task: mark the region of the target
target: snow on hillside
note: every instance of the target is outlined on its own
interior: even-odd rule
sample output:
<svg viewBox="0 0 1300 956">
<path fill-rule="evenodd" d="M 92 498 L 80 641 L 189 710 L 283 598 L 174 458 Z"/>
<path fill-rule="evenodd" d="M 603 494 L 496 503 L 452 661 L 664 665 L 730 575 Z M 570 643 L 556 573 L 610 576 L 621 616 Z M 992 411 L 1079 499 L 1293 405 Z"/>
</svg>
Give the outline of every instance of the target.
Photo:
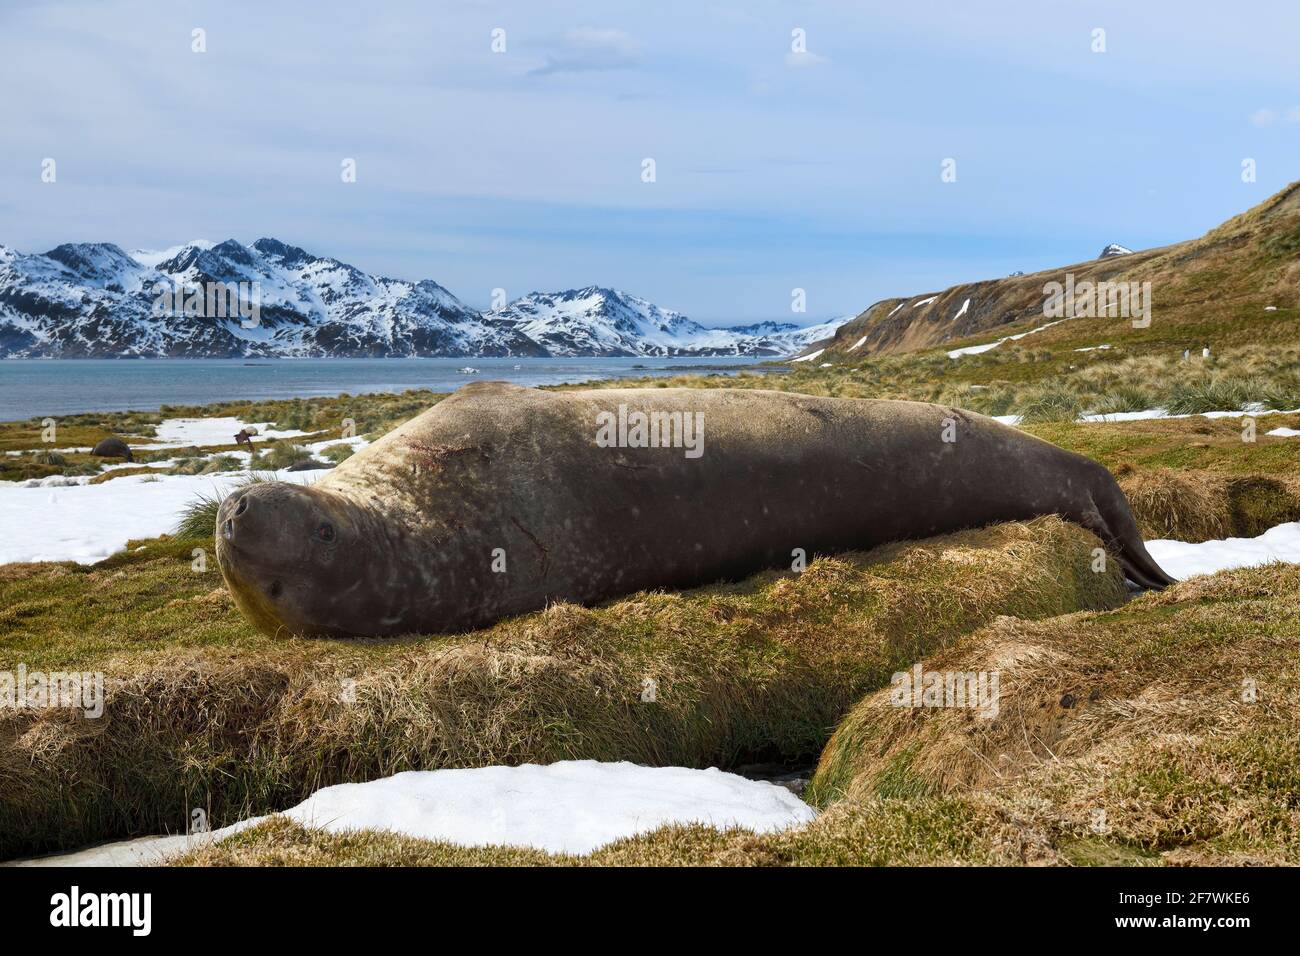
<svg viewBox="0 0 1300 956">
<path fill-rule="evenodd" d="M 210 249 L 216 244 L 210 241 L 199 239 L 185 244 L 174 246 L 164 250 L 133 250 L 128 254 L 142 265 L 151 268 L 155 268 L 163 262 L 176 256 L 189 247 L 196 247 L 202 249 Z"/>
<path fill-rule="evenodd" d="M 664 309 L 644 299 L 618 290 L 593 286 L 553 293 L 534 292 L 515 300 L 494 315 L 513 324 L 553 355 L 648 356 L 697 355 L 791 355 L 810 342 L 828 336 L 847 318 L 804 329 L 788 323 L 767 322 L 731 328 L 707 328 L 676 311 Z"/>
<path fill-rule="evenodd" d="M 160 251 L 138 250 L 130 255 L 112 243 L 65 244 L 42 255 L 13 254 L 0 257 L 0 357 L 149 357 L 493 355 L 538 355 L 538 346 L 507 325 L 487 319 L 433 281 L 408 282 L 370 275 L 337 260 L 314 255 L 270 238 L 247 247 L 231 239 L 218 244 L 200 240 Z M 217 283 L 238 292 L 246 311 L 222 316 L 204 307 L 188 311 L 159 296 L 182 288 L 207 290 Z"/>
</svg>

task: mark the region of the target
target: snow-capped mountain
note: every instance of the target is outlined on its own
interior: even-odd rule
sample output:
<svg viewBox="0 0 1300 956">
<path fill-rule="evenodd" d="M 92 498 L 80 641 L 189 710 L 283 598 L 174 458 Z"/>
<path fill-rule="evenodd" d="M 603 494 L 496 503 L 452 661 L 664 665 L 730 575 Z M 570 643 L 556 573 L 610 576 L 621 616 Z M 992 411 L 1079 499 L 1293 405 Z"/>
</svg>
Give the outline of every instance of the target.
<svg viewBox="0 0 1300 956">
<path fill-rule="evenodd" d="M 319 257 L 272 239 L 261 239 L 247 247 L 231 239 L 216 245 L 198 241 L 158 253 L 125 251 L 111 243 L 66 244 L 40 256 L 7 252 L 0 259 L 0 355 L 74 357 L 164 356 L 181 357 L 287 356 L 536 355 L 537 346 L 505 323 L 485 318 L 433 281 L 409 282 L 368 275 L 335 259 Z M 218 285 L 236 295 L 215 308 L 207 302 L 205 291 Z M 204 290 L 205 296 L 191 301 L 194 290 Z"/>
<path fill-rule="evenodd" d="M 1131 254 L 1132 250 L 1116 243 L 1112 243 L 1105 246 L 1097 258 L 1108 258 L 1118 256 Z"/>
<path fill-rule="evenodd" d="M 799 351 L 806 343 L 828 336 L 844 319 L 805 329 L 789 323 L 767 322 L 732 328 L 707 328 L 676 311 L 663 309 L 644 299 L 618 290 L 594 286 L 552 293 L 532 292 L 493 314 L 507 321 L 555 356 L 615 356 L 788 355 Z"/>
<path fill-rule="evenodd" d="M 263 238 L 246 247 L 233 239 L 216 244 L 200 240 L 160 251 L 137 250 L 130 253 L 111 243 L 64 244 L 43 254 L 26 255 L 0 245 L 0 357 L 103 357 L 376 356 L 779 355 L 797 352 L 807 343 L 830 333 L 824 325 L 806 330 L 782 323 L 765 323 L 734 329 L 708 329 L 679 314 L 625 293 L 595 287 L 560 293 L 533 293 L 496 312 L 478 313 L 433 280 L 407 281 L 371 275 L 336 259 L 318 256 L 275 239 Z M 216 288 L 234 297 L 221 302 L 195 293 Z"/>
</svg>

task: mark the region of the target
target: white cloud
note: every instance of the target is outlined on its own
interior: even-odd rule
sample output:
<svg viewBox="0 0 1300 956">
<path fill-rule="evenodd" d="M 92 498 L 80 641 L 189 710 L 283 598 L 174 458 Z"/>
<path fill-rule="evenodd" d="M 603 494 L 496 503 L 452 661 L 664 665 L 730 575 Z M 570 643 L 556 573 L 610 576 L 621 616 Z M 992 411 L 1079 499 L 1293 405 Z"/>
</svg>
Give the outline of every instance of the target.
<svg viewBox="0 0 1300 956">
<path fill-rule="evenodd" d="M 1287 121 L 1294 123 L 1300 123 L 1300 106 L 1295 106 L 1290 109 L 1287 114 Z"/>
<path fill-rule="evenodd" d="M 1251 117 L 1251 122 L 1255 125 L 1261 127 L 1270 125 L 1276 121 L 1277 115 L 1273 109 L 1263 108 L 1256 111 Z"/>
<path fill-rule="evenodd" d="M 786 54 L 785 59 L 787 67 L 794 68 L 808 68 L 831 63 L 830 58 L 807 52 L 791 52 Z"/>
<path fill-rule="evenodd" d="M 532 71 L 535 76 L 563 72 L 579 72 L 630 68 L 639 65 L 643 61 L 640 46 L 625 30 L 608 28 L 580 28 L 567 31 L 554 52 L 548 55 L 546 64 Z"/>
</svg>

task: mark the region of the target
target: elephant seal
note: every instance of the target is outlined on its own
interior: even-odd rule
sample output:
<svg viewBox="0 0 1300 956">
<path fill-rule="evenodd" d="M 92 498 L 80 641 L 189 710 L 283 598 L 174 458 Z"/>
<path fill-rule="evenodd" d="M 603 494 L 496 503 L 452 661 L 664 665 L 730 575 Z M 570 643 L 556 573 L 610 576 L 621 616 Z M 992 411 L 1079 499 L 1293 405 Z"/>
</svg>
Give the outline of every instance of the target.
<svg viewBox="0 0 1300 956">
<path fill-rule="evenodd" d="M 289 465 L 285 470 L 291 472 L 298 472 L 318 470 L 330 470 L 335 466 L 331 463 L 321 462 L 309 458 L 297 461 Z"/>
<path fill-rule="evenodd" d="M 601 389 L 553 392 L 487 381 L 471 384 L 352 456 L 310 487 L 280 482 L 252 484 L 223 501 L 216 522 L 216 555 L 235 601 L 249 620 L 271 635 L 374 636 L 467 630 L 559 601 L 591 603 L 644 589 L 683 587 L 742 577 L 764 567 L 789 566 L 796 547 L 808 555 L 858 549 L 998 522 L 1058 513 L 1099 535 L 1137 586 L 1157 589 L 1172 582 L 1145 550 L 1124 495 L 1104 466 L 985 417 L 948 406 L 909 402 L 822 398 L 772 391 L 729 389 Z"/>
<path fill-rule="evenodd" d="M 133 462 L 133 456 L 130 447 L 121 439 L 115 436 L 109 436 L 99 441 L 91 451 L 92 456 L 122 458 L 129 462 Z"/>
</svg>

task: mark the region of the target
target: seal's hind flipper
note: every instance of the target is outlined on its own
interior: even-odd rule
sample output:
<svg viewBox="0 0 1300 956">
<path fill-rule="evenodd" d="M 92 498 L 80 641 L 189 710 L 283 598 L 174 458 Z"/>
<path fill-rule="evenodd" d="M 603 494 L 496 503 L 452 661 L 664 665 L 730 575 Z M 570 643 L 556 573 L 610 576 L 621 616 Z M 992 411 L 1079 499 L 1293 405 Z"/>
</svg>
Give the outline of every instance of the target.
<svg viewBox="0 0 1300 956">
<path fill-rule="evenodd" d="M 1111 475 L 1106 471 L 1106 479 L 1101 486 L 1093 490 L 1091 506 L 1083 514 L 1071 517 L 1099 537 L 1111 549 L 1115 551 L 1126 576 L 1134 583 L 1145 589 L 1160 590 L 1177 582 L 1161 568 L 1147 551 L 1125 495 Z"/>
</svg>

